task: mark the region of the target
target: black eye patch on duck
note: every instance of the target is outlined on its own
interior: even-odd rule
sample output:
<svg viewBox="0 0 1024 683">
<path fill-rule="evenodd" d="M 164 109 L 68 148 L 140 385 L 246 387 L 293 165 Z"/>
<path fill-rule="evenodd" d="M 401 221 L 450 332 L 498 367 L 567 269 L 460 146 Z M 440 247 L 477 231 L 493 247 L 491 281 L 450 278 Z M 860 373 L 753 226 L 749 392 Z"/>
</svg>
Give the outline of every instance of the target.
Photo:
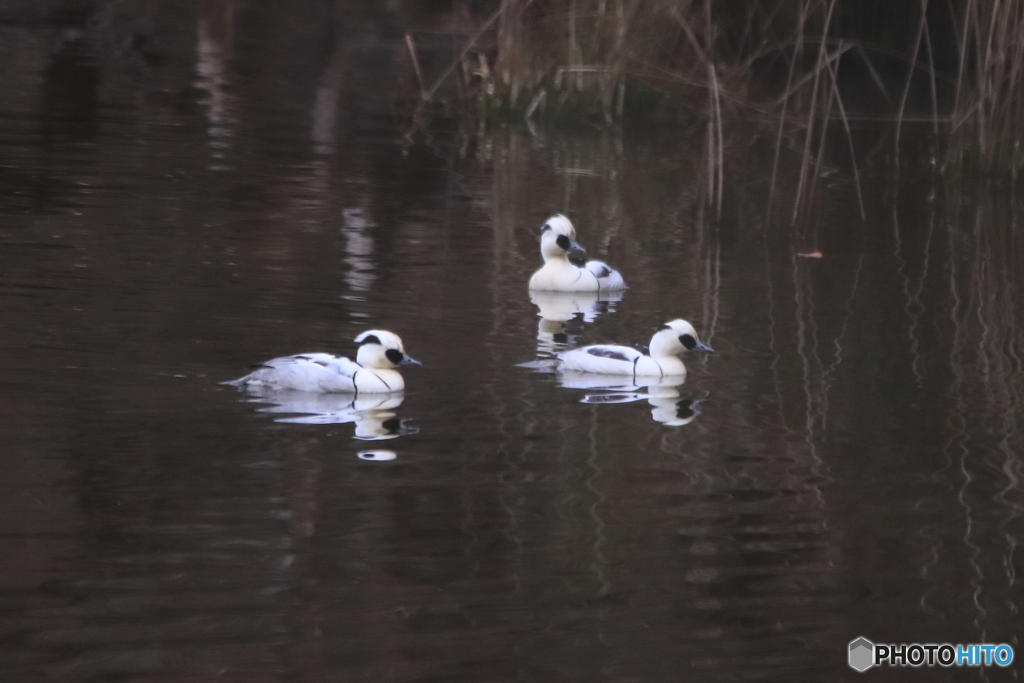
<svg viewBox="0 0 1024 683">
<path fill-rule="evenodd" d="M 389 361 L 396 365 L 400 364 L 404 358 L 404 354 L 400 351 L 396 349 L 388 349 L 385 353 L 385 355 Z"/>
<path fill-rule="evenodd" d="M 381 341 L 379 339 L 376 335 L 369 335 L 363 339 L 360 343 L 360 345 L 369 344 L 374 344 L 381 345 Z"/>
<path fill-rule="evenodd" d="M 556 240 L 557 245 L 564 250 L 568 251 L 571 246 L 571 241 L 567 236 L 563 235 L 559 235 Z"/>
<path fill-rule="evenodd" d="M 684 334 L 679 337 L 679 340 L 684 347 L 688 350 L 693 350 L 697 346 L 697 342 L 695 338 L 688 334 Z"/>
</svg>

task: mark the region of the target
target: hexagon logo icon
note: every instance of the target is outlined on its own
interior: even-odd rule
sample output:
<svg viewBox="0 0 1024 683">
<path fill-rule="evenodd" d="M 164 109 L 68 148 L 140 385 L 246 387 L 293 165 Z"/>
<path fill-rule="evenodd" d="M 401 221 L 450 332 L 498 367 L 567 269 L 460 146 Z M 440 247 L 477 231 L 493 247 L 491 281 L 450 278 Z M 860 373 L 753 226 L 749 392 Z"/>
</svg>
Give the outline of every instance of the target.
<svg viewBox="0 0 1024 683">
<path fill-rule="evenodd" d="M 862 636 L 849 643 L 849 666 L 859 672 L 863 672 L 873 666 L 874 648 L 874 644 Z"/>
</svg>

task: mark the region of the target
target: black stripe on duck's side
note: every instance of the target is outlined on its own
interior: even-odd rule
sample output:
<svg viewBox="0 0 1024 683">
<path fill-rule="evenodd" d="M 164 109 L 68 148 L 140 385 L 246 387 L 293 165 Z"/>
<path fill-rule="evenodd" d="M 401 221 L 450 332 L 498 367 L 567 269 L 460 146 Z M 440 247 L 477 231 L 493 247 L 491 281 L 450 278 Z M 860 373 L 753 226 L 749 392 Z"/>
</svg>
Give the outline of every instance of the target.
<svg viewBox="0 0 1024 683">
<path fill-rule="evenodd" d="M 629 362 L 630 358 L 625 354 L 623 352 L 605 347 L 593 347 L 586 350 L 587 353 L 594 356 Z"/>
<path fill-rule="evenodd" d="M 393 390 L 389 384 L 381 377 L 372 371 L 361 368 L 354 372 L 351 378 L 354 398 L 358 398 L 359 394 L 358 377 L 360 371 L 367 372 L 376 379 L 378 380 L 387 388 L 388 392 L 392 392 Z"/>
</svg>

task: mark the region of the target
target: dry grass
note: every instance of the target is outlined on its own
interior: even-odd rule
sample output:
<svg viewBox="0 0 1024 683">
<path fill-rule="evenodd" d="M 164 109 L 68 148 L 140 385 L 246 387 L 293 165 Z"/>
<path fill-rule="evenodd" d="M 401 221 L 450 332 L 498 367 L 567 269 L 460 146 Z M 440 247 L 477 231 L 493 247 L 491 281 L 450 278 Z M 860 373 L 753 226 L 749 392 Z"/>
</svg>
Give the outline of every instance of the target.
<svg viewBox="0 0 1024 683">
<path fill-rule="evenodd" d="M 836 79 L 839 60 L 854 46 L 833 41 L 827 36 L 838 0 L 787 0 L 717 3 L 706 0 L 504 0 L 489 22 L 496 22 L 496 53 L 485 61 L 470 48 L 460 56 L 464 71 L 477 78 L 476 101 L 485 114 L 533 120 L 539 118 L 584 119 L 608 126 L 631 116 L 706 121 L 705 163 L 702 169 L 707 204 L 717 216 L 722 210 L 728 152 L 726 127 L 737 118 L 748 117 L 777 121 L 780 153 L 785 131 L 800 136 L 799 176 L 792 220 L 798 220 L 800 208 L 813 201 L 833 113 L 849 137 L 849 124 Z M 772 73 L 785 70 L 785 85 L 780 89 Z"/>
<path fill-rule="evenodd" d="M 1010 173 L 1015 180 L 1024 161 L 1020 140 L 1024 132 L 1024 99 L 1022 92 L 1024 69 L 1024 4 L 1007 0 L 966 0 L 962 5 L 959 65 L 956 80 L 951 141 L 947 158 L 947 169 L 960 172 L 974 170 L 985 172 Z"/>
<path fill-rule="evenodd" d="M 496 33 L 493 53 L 477 46 L 477 33 L 441 78 L 460 66 L 468 91 L 485 118 L 588 120 L 598 125 L 614 125 L 626 118 L 687 123 L 705 121 L 704 193 L 708 207 L 720 214 L 730 156 L 742 163 L 742 148 L 730 155 L 726 128 L 743 121 L 773 126 L 776 157 L 769 188 L 774 200 L 780 171 L 797 172 L 789 219 L 797 224 L 814 202 L 826 162 L 848 164 L 860 199 L 861 189 L 851 118 L 863 114 L 864 91 L 844 87 L 844 74 L 859 71 L 885 109 L 870 112 L 893 125 L 887 157 L 897 171 L 901 160 L 901 139 L 909 121 L 931 122 L 931 152 L 944 170 L 955 175 L 972 169 L 1016 173 L 1024 160 L 1020 139 L 1024 126 L 1024 99 L 1021 94 L 1024 54 L 1024 4 L 1010 0 L 918 0 L 890 10 L 897 26 L 875 27 L 877 41 L 849 33 L 850 15 L 872 10 L 853 0 L 504 0 L 480 29 Z M 441 82 L 424 86 L 411 41 L 412 64 L 427 101 Z M 936 52 L 948 57 L 938 68 Z M 937 46 L 933 34 L 943 36 Z"/>
</svg>

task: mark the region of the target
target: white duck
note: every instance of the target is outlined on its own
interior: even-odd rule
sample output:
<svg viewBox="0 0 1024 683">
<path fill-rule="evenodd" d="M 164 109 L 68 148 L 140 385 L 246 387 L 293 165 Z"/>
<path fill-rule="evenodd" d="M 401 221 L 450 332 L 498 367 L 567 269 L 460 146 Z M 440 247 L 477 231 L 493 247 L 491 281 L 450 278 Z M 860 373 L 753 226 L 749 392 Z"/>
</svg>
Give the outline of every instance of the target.
<svg viewBox="0 0 1024 683">
<path fill-rule="evenodd" d="M 559 353 L 556 357 L 556 369 L 564 371 L 632 377 L 635 383 L 636 377 L 656 377 L 685 376 L 687 370 L 678 355 L 684 351 L 696 351 L 713 353 L 713 349 L 700 342 L 696 332 L 690 323 L 680 318 L 665 324 L 654 334 L 648 348 L 616 345 L 593 345 Z"/>
<path fill-rule="evenodd" d="M 400 392 L 404 390 L 404 380 L 396 368 L 401 365 L 422 365 L 417 361 L 406 355 L 401 339 L 393 333 L 382 330 L 368 330 L 356 337 L 354 341 L 360 345 L 356 360 L 325 353 L 310 353 L 278 358 L 263 363 L 261 367 L 246 377 L 223 383 L 252 389 L 287 390 L 326 393 L 362 394 L 366 393 L 379 394 Z"/>
<path fill-rule="evenodd" d="M 573 292 L 596 292 L 617 291 L 627 288 L 620 273 L 601 261 L 584 261 L 578 256 L 587 251 L 575 242 L 575 230 L 568 218 L 559 214 L 548 219 L 541 228 L 541 254 L 546 264 L 532 276 L 529 285 L 530 290 Z"/>
</svg>

